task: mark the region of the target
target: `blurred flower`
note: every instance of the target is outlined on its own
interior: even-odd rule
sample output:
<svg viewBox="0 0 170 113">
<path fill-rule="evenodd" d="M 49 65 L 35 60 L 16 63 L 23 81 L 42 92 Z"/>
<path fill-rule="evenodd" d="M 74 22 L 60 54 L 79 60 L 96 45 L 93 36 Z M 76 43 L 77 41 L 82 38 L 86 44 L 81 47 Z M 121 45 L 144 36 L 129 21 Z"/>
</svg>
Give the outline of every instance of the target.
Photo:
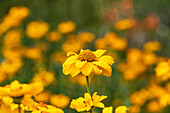
<svg viewBox="0 0 170 113">
<path fill-rule="evenodd" d="M 112 49 L 119 50 L 124 50 L 125 49 L 127 45 L 127 41 L 123 38 L 118 37 L 114 32 L 109 32 L 105 34 L 104 38 L 100 38 L 96 40 L 95 44 L 98 49 L 106 49 L 107 47 L 111 47 Z"/>
<path fill-rule="evenodd" d="M 80 74 L 79 76 L 71 77 L 69 79 L 71 82 L 81 84 L 79 85 L 85 86 L 86 84 L 86 77 L 84 75 Z M 91 82 L 91 78 L 89 78 L 89 82 Z"/>
<path fill-rule="evenodd" d="M 81 42 L 86 43 L 92 42 L 94 39 L 94 34 L 89 32 L 80 32 L 77 37 Z"/>
<path fill-rule="evenodd" d="M 136 105 L 131 106 L 129 108 L 129 112 L 132 113 L 140 113 L 140 106 Z"/>
<path fill-rule="evenodd" d="M 159 26 L 160 22 L 159 17 L 156 15 L 151 14 L 147 15 L 147 16 L 144 21 L 145 26 L 149 29 L 155 29 Z"/>
<path fill-rule="evenodd" d="M 8 96 L 0 96 L 0 113 L 18 113 L 18 104 L 13 103 L 13 98 L 12 98 Z"/>
<path fill-rule="evenodd" d="M 102 56 L 105 52 L 107 50 L 102 50 L 100 49 L 94 52 L 93 52 L 88 49 L 86 50 L 81 50 L 79 55 L 73 52 L 68 52 L 66 55 L 70 57 L 63 63 L 63 73 L 66 75 L 70 74 L 73 77 L 77 75 L 82 71 L 82 74 L 88 76 L 93 71 L 98 74 L 102 73 L 103 74 L 108 77 L 111 76 L 112 68 L 111 70 L 110 64 L 111 66 L 114 62 L 112 57 L 107 55 Z"/>
<path fill-rule="evenodd" d="M 66 59 L 67 58 L 65 53 L 64 52 L 60 52 L 56 51 L 58 52 L 54 52 L 51 56 L 52 61 L 55 62 L 60 62 L 62 64 Z"/>
<path fill-rule="evenodd" d="M 84 95 L 84 99 L 83 97 L 79 97 L 79 98 L 75 100 L 74 98 L 72 101 L 70 107 L 73 109 L 75 109 L 79 112 L 84 111 L 88 111 L 93 107 L 95 107 L 104 108 L 105 106 L 101 101 L 107 98 L 107 96 L 102 96 L 104 95 L 100 96 L 96 94 L 98 93 L 96 91 L 91 98 L 91 95 L 89 93 L 85 93 Z"/>
<path fill-rule="evenodd" d="M 113 107 L 111 106 L 109 107 L 105 107 L 102 111 L 102 113 L 113 113 Z"/>
<path fill-rule="evenodd" d="M 51 105 L 48 105 L 43 102 L 37 102 L 39 103 L 35 102 L 34 101 L 32 98 L 28 97 L 24 97 L 21 102 L 22 103 L 22 107 L 24 110 L 25 111 L 31 111 L 31 113 L 64 113 L 64 111 Z"/>
<path fill-rule="evenodd" d="M 119 21 L 115 23 L 114 27 L 116 28 L 114 29 L 121 30 L 125 30 L 130 28 L 133 27 L 134 23 L 134 20 L 132 19 L 126 19 L 122 20 L 119 20 Z"/>
<path fill-rule="evenodd" d="M 52 95 L 50 99 L 50 103 L 55 106 L 61 108 L 63 108 L 67 107 L 70 101 L 69 97 L 62 94 L 57 94 L 59 95 Z"/>
<path fill-rule="evenodd" d="M 27 27 L 26 29 L 26 33 L 29 38 L 38 39 L 39 39 L 45 35 L 48 31 L 49 30 L 49 26 L 48 23 L 41 21 L 33 21 L 35 22 L 30 22 Z"/>
<path fill-rule="evenodd" d="M 149 65 L 155 64 L 157 61 L 157 57 L 154 53 L 150 52 L 144 52 L 142 55 L 142 59 L 144 64 Z"/>
<path fill-rule="evenodd" d="M 35 74 L 35 75 L 32 80 L 34 82 L 40 82 L 44 85 L 42 86 L 46 86 L 50 84 L 55 80 L 54 73 L 53 72 L 49 72 L 44 70 L 40 71 L 39 73 Z"/>
<path fill-rule="evenodd" d="M 50 42 L 55 42 L 59 41 L 62 37 L 62 36 L 59 32 L 55 31 L 51 31 L 53 32 L 49 32 L 46 37 L 46 41 L 47 40 Z"/>
<path fill-rule="evenodd" d="M 26 94 L 32 95 L 40 93 L 42 90 L 43 92 L 43 87 L 41 83 L 39 82 L 35 82 L 28 84 L 21 84 L 16 80 L 14 80 L 14 81 L 10 83 L 10 84 L 3 87 L 1 85 L 0 90 L 0 96 L 5 96 L 18 97 L 22 96 Z"/>
<path fill-rule="evenodd" d="M 66 21 L 68 22 L 61 22 L 58 26 L 58 31 L 64 34 L 69 33 L 74 31 L 76 27 L 76 24 L 75 23 L 71 21 Z"/>
<path fill-rule="evenodd" d="M 27 7 L 23 6 L 14 6 L 16 7 L 12 7 L 9 11 L 9 12 L 4 18 L 2 22 L 1 24 L 0 22 L 0 35 L 5 32 L 10 28 L 12 27 L 16 27 L 19 26 L 23 19 L 27 17 L 29 13 L 29 9 Z"/>
<path fill-rule="evenodd" d="M 65 53 L 66 52 L 72 51 L 77 53 L 80 49 L 84 47 L 84 43 L 83 45 L 80 41 L 74 40 L 67 40 L 66 42 L 62 44 L 62 49 Z"/>
<path fill-rule="evenodd" d="M 146 51 L 160 51 L 161 50 L 161 46 L 160 42 L 155 41 L 151 41 L 146 43 L 145 43 L 143 47 Z"/>
<path fill-rule="evenodd" d="M 166 62 L 161 62 L 156 66 L 155 71 L 157 76 L 166 76 L 170 75 L 170 63 Z"/>
<path fill-rule="evenodd" d="M 148 103 L 147 108 L 150 112 L 157 112 L 161 111 L 162 108 L 161 107 L 157 101 L 150 101 L 152 102 Z"/>
<path fill-rule="evenodd" d="M 11 59 L 13 60 L 9 60 L 1 62 L 0 67 L 0 69 L 3 73 L 4 71 L 4 75 L 5 74 L 13 75 L 15 73 L 22 67 L 23 63 L 20 59 Z"/>
<path fill-rule="evenodd" d="M 44 91 L 36 95 L 35 96 L 35 100 L 37 101 L 48 102 L 48 101 L 50 97 L 50 93 L 46 91 Z"/>
<path fill-rule="evenodd" d="M 115 109 L 115 113 L 127 113 L 128 108 L 125 106 L 119 106 Z"/>
<path fill-rule="evenodd" d="M 25 56 L 31 59 L 35 59 L 36 60 L 41 59 L 42 55 L 41 54 L 41 50 L 38 48 L 26 48 L 24 52 Z"/>
</svg>

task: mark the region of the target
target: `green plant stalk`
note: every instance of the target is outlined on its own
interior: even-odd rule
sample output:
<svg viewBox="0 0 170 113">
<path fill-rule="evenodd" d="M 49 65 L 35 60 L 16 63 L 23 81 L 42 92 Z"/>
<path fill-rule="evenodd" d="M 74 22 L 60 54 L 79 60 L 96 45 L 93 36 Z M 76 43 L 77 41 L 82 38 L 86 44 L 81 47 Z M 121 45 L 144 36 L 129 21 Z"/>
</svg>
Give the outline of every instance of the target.
<svg viewBox="0 0 170 113">
<path fill-rule="evenodd" d="M 90 77 L 86 76 L 86 83 L 87 91 L 90 95 L 90 87 L 89 82 L 89 78 Z"/>
<path fill-rule="evenodd" d="M 18 106 L 18 112 L 21 113 L 21 108 L 19 103 Z"/>
<path fill-rule="evenodd" d="M 89 76 L 86 76 L 86 81 L 87 91 L 91 96 L 90 91 L 90 87 L 89 80 Z M 91 113 L 92 113 L 92 109 L 88 112 Z"/>
</svg>

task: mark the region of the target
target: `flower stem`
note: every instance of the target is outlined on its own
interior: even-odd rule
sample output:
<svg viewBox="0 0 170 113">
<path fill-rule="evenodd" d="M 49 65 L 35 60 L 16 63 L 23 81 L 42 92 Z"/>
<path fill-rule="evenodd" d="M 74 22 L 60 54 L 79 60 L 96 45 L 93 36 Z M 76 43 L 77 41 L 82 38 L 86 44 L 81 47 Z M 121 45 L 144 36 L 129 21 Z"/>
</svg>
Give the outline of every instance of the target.
<svg viewBox="0 0 170 113">
<path fill-rule="evenodd" d="M 89 82 L 89 78 L 90 77 L 86 76 L 86 81 L 87 91 L 90 95 L 90 89 Z"/>
<path fill-rule="evenodd" d="M 18 113 L 21 113 L 21 108 L 19 103 L 18 106 Z"/>
</svg>

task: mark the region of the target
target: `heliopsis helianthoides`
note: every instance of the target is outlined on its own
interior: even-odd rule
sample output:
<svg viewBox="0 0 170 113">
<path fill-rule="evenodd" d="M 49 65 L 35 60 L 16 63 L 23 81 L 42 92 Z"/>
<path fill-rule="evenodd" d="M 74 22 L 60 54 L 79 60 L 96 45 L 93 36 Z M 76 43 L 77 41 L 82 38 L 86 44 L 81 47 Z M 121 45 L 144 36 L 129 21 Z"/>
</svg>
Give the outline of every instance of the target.
<svg viewBox="0 0 170 113">
<path fill-rule="evenodd" d="M 91 108 L 95 107 L 104 108 L 105 106 L 101 101 L 107 98 L 107 96 L 102 96 L 104 95 L 100 96 L 96 94 L 98 93 L 96 91 L 91 98 L 91 95 L 89 93 L 85 93 L 84 95 L 84 99 L 83 97 L 79 97 L 79 98 L 75 100 L 74 98 L 72 101 L 70 107 L 73 109 L 75 109 L 79 112 L 83 111 L 87 111 L 91 110 Z"/>
<path fill-rule="evenodd" d="M 22 102 L 21 107 L 23 111 L 28 111 L 32 113 L 63 113 L 65 112 L 61 109 L 55 107 L 51 105 L 48 105 L 43 102 L 38 102 L 38 103 L 33 100 L 33 99 L 28 96 L 24 96 L 24 97 L 21 102 L 21 104 Z"/>
<path fill-rule="evenodd" d="M 44 87 L 43 87 L 42 83 L 38 82 L 34 82 L 29 84 L 21 84 L 16 80 L 14 80 L 14 81 L 7 85 L 3 87 L 0 87 L 0 96 L 5 96 L 16 97 L 20 97 L 28 94 L 29 95 L 34 95 L 39 93 L 43 91 Z"/>
<path fill-rule="evenodd" d="M 73 77 L 77 75 L 81 72 L 82 72 L 82 74 L 87 76 L 90 75 L 91 72 L 95 72 L 97 74 L 101 74 L 101 73 L 108 77 L 111 76 L 112 69 L 110 65 L 112 65 L 114 62 L 112 57 L 108 55 L 102 55 L 104 54 L 106 50 L 102 50 L 100 49 L 93 52 L 88 49 L 86 50 L 81 50 L 79 55 L 73 52 L 68 52 L 67 55 L 70 58 L 67 58 L 65 62 L 63 64 L 63 73 L 66 75 L 70 74 Z"/>
</svg>

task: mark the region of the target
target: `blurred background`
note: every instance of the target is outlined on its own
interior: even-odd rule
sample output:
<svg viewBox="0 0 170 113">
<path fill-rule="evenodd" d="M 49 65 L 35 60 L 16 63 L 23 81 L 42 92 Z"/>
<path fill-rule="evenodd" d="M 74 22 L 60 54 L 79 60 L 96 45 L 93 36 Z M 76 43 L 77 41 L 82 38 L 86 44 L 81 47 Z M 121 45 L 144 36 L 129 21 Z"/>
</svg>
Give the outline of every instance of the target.
<svg viewBox="0 0 170 113">
<path fill-rule="evenodd" d="M 170 84 L 169 80 L 170 76 L 170 62 L 168 59 L 170 56 L 170 14 L 169 0 L 29 0 L 9 0 L 0 0 L 0 85 L 3 86 L 14 80 L 18 80 L 22 83 L 29 83 L 33 81 L 40 81 L 44 84 L 45 90 L 35 98 L 38 101 L 43 101 L 47 103 L 63 109 L 67 113 L 75 113 L 77 112 L 69 107 L 70 101 L 83 95 L 86 91 L 86 86 L 85 76 L 81 75 L 75 77 L 67 76 L 62 73 L 62 64 L 67 57 L 66 54 L 69 50 L 79 54 L 80 49 L 89 49 L 94 51 L 98 49 L 106 49 L 106 54 L 111 55 L 114 59 L 115 62 L 112 66 L 112 76 L 108 78 L 102 75 L 90 75 L 91 92 L 98 92 L 99 95 L 108 95 L 107 99 L 103 101 L 106 106 L 113 106 L 114 108 L 120 105 L 125 105 L 129 107 L 131 113 L 170 113 Z M 101 112 L 101 109 L 95 108 L 94 112 Z M 162 70 L 166 68 L 168 70 Z"/>
</svg>

